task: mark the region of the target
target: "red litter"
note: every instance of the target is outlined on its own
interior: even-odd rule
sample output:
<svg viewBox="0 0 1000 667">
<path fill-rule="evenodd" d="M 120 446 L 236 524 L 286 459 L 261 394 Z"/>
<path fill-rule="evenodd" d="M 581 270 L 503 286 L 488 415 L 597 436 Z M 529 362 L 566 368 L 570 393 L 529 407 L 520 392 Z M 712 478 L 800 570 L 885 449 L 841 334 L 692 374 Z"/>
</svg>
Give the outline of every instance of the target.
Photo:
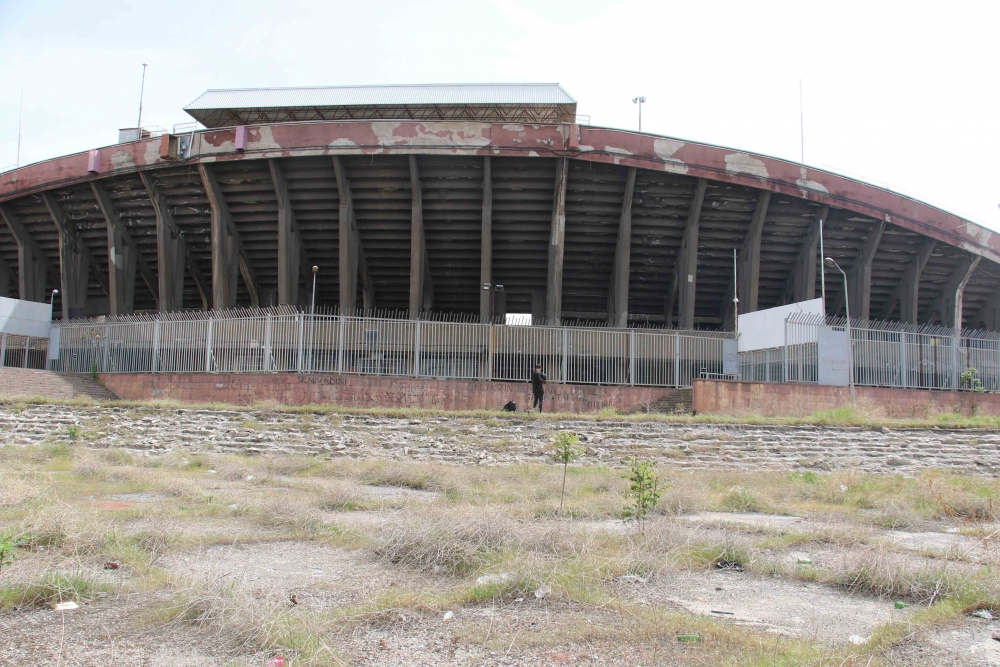
<svg viewBox="0 0 1000 667">
<path fill-rule="evenodd" d="M 285 658 L 281 656 L 277 656 L 272 658 L 266 663 L 266 667 L 285 667 L 286 663 Z"/>
<path fill-rule="evenodd" d="M 117 561 L 107 561 L 104 565 L 104 570 L 116 570 L 120 568 L 121 564 Z"/>
</svg>

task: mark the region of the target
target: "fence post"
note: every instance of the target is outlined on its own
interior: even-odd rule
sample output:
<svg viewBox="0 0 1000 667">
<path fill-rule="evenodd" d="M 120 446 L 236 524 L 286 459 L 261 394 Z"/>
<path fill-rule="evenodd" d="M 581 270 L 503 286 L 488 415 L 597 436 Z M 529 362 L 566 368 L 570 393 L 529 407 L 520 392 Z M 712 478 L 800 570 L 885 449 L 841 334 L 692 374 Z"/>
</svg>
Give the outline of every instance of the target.
<svg viewBox="0 0 1000 667">
<path fill-rule="evenodd" d="M 296 318 L 299 325 L 298 327 L 297 346 L 296 369 L 297 373 L 301 373 L 303 369 L 303 358 L 304 336 L 304 313 L 297 313 Z"/>
<path fill-rule="evenodd" d="M 568 329 L 564 327 L 562 329 L 562 354 L 561 377 L 561 383 L 567 383 L 568 365 Z"/>
<path fill-rule="evenodd" d="M 679 365 L 680 359 L 680 350 L 679 352 L 680 337 L 678 333 L 675 333 L 673 337 L 674 339 L 673 343 L 674 379 L 673 387 L 680 387 L 680 369 Z"/>
<path fill-rule="evenodd" d="M 419 319 L 414 321 L 414 341 L 413 364 L 413 373 L 415 377 L 420 377 L 420 355 L 421 333 L 421 322 Z"/>
<path fill-rule="evenodd" d="M 213 341 L 213 319 L 209 316 L 207 323 L 205 358 L 205 373 L 211 373 Z"/>
<path fill-rule="evenodd" d="M 633 328 L 629 330 L 628 346 L 629 350 L 628 371 L 628 380 L 630 386 L 634 386 L 635 347 L 635 332 Z"/>
<path fill-rule="evenodd" d="M 111 329 L 110 326 L 105 326 L 104 347 L 104 353 L 103 355 L 101 372 L 105 373 L 109 372 L 108 366 L 109 362 L 109 357 L 110 333 Z"/>
<path fill-rule="evenodd" d="M 952 338 L 952 350 L 951 355 L 952 359 L 951 368 L 951 387 L 952 391 L 957 391 L 959 384 L 959 377 L 958 364 L 959 360 L 958 349 L 959 338 L 958 333 L 958 329 L 956 329 L 955 334 Z"/>
<path fill-rule="evenodd" d="M 272 355 L 272 336 L 273 318 L 270 313 L 266 315 L 264 337 L 264 371 L 269 372 L 273 370 Z"/>
<path fill-rule="evenodd" d="M 30 346 L 31 338 L 26 336 L 25 341 L 25 350 L 24 355 L 23 368 L 28 369 L 28 359 L 30 350 Z"/>
<path fill-rule="evenodd" d="M 7 334 L 5 333 L 0 336 L 0 367 L 5 367 L 5 360 L 7 344 Z"/>
<path fill-rule="evenodd" d="M 487 381 L 491 381 L 493 377 L 493 363 L 495 351 L 495 326 L 491 323 L 487 325 L 488 327 L 488 345 L 486 363 L 487 363 L 486 378 Z"/>
<path fill-rule="evenodd" d="M 782 376 L 780 381 L 785 382 L 789 381 L 788 380 L 788 318 L 787 315 L 784 321 L 783 334 L 782 357 Z"/>
<path fill-rule="evenodd" d="M 160 339 L 161 329 L 161 323 L 159 319 L 154 322 L 153 343 L 153 348 L 152 371 L 154 373 L 159 372 Z"/>
<path fill-rule="evenodd" d="M 337 369 L 338 374 L 343 374 L 343 362 L 345 339 L 346 318 L 341 314 L 339 318 L 338 346 Z"/>
</svg>

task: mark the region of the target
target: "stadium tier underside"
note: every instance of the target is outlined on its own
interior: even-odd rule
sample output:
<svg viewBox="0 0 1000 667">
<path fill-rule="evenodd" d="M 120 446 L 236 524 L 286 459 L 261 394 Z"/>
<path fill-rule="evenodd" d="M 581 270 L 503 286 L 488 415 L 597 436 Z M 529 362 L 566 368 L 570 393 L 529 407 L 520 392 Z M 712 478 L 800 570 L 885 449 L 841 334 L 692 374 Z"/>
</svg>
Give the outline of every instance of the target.
<svg viewBox="0 0 1000 667">
<path fill-rule="evenodd" d="M 760 155 L 648 134 L 562 122 L 531 124 L 500 121 L 367 118 L 239 125 L 157 136 L 33 164 L 0 175 L 0 294 L 35 301 L 54 299 L 55 313 L 67 318 L 134 312 L 292 304 L 309 307 L 316 265 L 316 306 L 397 311 L 404 317 L 448 312 L 486 320 L 508 313 L 533 313 L 535 324 L 598 321 L 621 327 L 642 324 L 708 329 L 732 328 L 735 250 L 740 313 L 821 296 L 820 245 L 847 272 L 851 317 L 940 324 L 997 330 L 1000 307 L 1000 239 L 974 223 L 905 196 L 835 174 Z M 845 298 L 841 273 L 826 271 L 826 312 L 843 315 Z"/>
</svg>

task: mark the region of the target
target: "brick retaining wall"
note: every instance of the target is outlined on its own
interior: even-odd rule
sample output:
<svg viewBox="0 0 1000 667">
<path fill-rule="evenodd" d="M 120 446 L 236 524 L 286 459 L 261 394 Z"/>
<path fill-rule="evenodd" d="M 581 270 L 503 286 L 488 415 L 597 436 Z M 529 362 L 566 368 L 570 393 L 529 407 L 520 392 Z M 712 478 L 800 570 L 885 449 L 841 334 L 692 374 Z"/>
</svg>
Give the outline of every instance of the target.
<svg viewBox="0 0 1000 667">
<path fill-rule="evenodd" d="M 221 402 L 243 406 L 271 399 L 285 405 L 300 405 L 329 403 L 349 407 L 373 407 L 428 408 L 454 410 L 498 409 L 510 400 L 516 401 L 520 410 L 532 405 L 529 383 L 470 381 L 367 376 L 291 374 L 178 374 L 100 374 L 102 383 L 120 397 L 129 400 L 170 399 L 188 402 Z M 545 411 L 583 413 L 597 411 L 609 405 L 626 413 L 638 410 L 673 392 L 666 388 L 549 384 L 546 390 Z"/>
<path fill-rule="evenodd" d="M 822 411 L 850 405 L 849 388 L 806 384 L 789 384 L 712 380 L 694 380 L 692 409 L 698 414 L 744 415 L 804 417 Z M 874 417 L 903 418 L 919 418 L 942 413 L 976 414 L 1000 416 L 1000 394 L 992 394 L 893 388 L 856 387 L 858 408 Z"/>
</svg>

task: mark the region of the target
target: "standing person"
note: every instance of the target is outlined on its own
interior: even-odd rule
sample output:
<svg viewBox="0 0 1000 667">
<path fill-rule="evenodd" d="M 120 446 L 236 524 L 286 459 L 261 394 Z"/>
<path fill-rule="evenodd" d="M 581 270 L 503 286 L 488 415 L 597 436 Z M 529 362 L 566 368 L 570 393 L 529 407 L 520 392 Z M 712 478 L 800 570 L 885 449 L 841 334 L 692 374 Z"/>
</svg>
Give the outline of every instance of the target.
<svg viewBox="0 0 1000 667">
<path fill-rule="evenodd" d="M 536 406 L 541 414 L 544 397 L 544 384 L 547 379 L 546 375 L 542 370 L 542 364 L 537 362 L 531 376 L 532 391 L 534 398 L 533 408 Z"/>
</svg>

